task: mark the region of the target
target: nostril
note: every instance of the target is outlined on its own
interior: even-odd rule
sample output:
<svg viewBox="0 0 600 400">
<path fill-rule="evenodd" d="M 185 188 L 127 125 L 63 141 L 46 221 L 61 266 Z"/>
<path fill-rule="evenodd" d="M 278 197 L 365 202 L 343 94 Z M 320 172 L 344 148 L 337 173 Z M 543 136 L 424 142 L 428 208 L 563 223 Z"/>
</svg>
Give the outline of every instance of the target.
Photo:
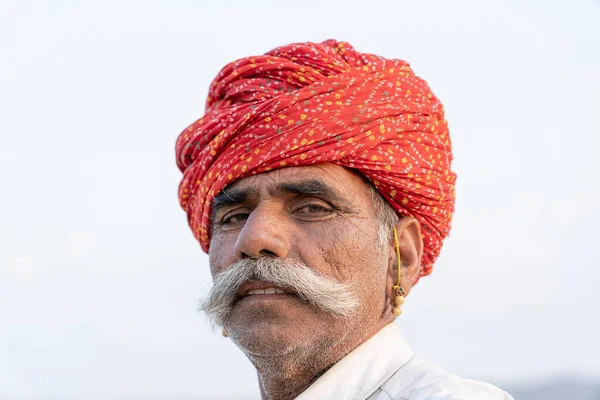
<svg viewBox="0 0 600 400">
<path fill-rule="evenodd" d="M 277 257 L 277 255 L 273 252 L 269 250 L 262 250 L 258 252 L 260 256 L 269 257 Z M 252 256 L 246 253 L 247 252 L 242 252 L 241 257 L 241 258 L 245 259 L 246 258 L 255 258 L 255 256 Z"/>
</svg>

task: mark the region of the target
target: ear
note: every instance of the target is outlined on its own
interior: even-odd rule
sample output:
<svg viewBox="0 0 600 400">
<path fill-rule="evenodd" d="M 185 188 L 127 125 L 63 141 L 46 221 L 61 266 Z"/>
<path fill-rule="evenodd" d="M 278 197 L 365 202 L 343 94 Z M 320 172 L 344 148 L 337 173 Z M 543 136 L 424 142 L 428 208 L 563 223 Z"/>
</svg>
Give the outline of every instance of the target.
<svg viewBox="0 0 600 400">
<path fill-rule="evenodd" d="M 423 251 L 423 243 L 420 226 L 419 222 L 413 217 L 409 216 L 405 216 L 400 218 L 396 226 L 400 251 L 401 265 L 401 287 L 404 289 L 405 295 L 408 295 L 413 284 L 417 280 L 421 268 L 420 264 Z M 395 242 L 392 236 L 389 246 L 388 277 L 386 289 L 390 298 L 393 298 L 392 287 L 397 284 L 397 257 L 396 253 Z"/>
</svg>

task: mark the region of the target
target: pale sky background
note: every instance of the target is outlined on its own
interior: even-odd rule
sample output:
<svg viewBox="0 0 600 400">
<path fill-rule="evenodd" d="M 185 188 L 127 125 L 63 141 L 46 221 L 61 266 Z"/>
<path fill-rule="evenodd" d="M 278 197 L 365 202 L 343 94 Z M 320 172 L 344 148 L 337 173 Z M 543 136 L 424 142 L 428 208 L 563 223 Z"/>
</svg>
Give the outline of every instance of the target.
<svg viewBox="0 0 600 400">
<path fill-rule="evenodd" d="M 347 40 L 360 51 L 408 60 L 445 104 L 454 145 L 458 196 L 453 229 L 431 276 L 422 279 L 408 299 L 399 323 L 413 348 L 452 372 L 505 385 L 564 374 L 600 378 L 599 267 L 598 263 L 600 111 L 600 3 L 591 1 L 255 1 L 176 1 L 0 2 L 0 399 L 49 396 L 92 399 L 155 395 L 219 394 L 259 396 L 254 370 L 239 350 L 209 326 L 196 310 L 197 301 L 211 286 L 207 258 L 193 238 L 176 198 L 180 174 L 175 165 L 174 144 L 179 132 L 201 115 L 209 83 L 223 65 L 240 57 L 261 54 L 280 45 L 298 41 Z"/>
</svg>

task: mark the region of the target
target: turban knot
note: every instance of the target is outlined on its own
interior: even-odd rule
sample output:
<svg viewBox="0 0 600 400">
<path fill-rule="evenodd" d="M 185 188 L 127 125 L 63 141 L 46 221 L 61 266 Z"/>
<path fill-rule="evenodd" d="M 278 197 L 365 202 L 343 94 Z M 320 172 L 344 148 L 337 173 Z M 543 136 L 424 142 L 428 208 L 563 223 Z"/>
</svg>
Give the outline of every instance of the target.
<svg viewBox="0 0 600 400">
<path fill-rule="evenodd" d="M 454 187 L 456 176 L 450 169 L 452 159 L 450 138 L 442 104 L 433 94 L 426 82 L 415 75 L 407 62 L 358 52 L 348 43 L 329 40 L 322 43 L 298 43 L 277 48 L 264 55 L 240 59 L 225 66 L 211 84 L 206 104 L 206 114 L 182 132 L 176 142 L 177 165 L 184 175 L 179 187 L 179 203 L 186 212 L 191 229 L 205 252 L 209 249 L 212 200 L 228 185 L 242 178 L 285 167 L 333 163 L 356 170 L 370 181 L 400 216 L 411 215 L 421 224 L 424 246 L 420 276 L 429 274 L 442 246 L 442 241 L 449 233 L 455 198 Z"/>
</svg>

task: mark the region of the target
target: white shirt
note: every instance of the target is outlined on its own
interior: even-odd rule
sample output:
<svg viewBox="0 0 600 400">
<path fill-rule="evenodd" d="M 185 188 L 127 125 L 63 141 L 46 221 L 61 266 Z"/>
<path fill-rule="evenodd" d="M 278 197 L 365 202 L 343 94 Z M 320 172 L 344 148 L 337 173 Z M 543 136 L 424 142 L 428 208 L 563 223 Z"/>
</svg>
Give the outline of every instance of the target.
<svg viewBox="0 0 600 400">
<path fill-rule="evenodd" d="M 443 370 L 419 355 L 412 352 L 395 323 L 390 323 L 339 361 L 314 382 L 310 387 L 297 397 L 297 400 L 322 400 L 326 399 L 343 400 L 514 400 L 509 394 L 491 384 L 473 380 L 464 379 Z"/>
</svg>

